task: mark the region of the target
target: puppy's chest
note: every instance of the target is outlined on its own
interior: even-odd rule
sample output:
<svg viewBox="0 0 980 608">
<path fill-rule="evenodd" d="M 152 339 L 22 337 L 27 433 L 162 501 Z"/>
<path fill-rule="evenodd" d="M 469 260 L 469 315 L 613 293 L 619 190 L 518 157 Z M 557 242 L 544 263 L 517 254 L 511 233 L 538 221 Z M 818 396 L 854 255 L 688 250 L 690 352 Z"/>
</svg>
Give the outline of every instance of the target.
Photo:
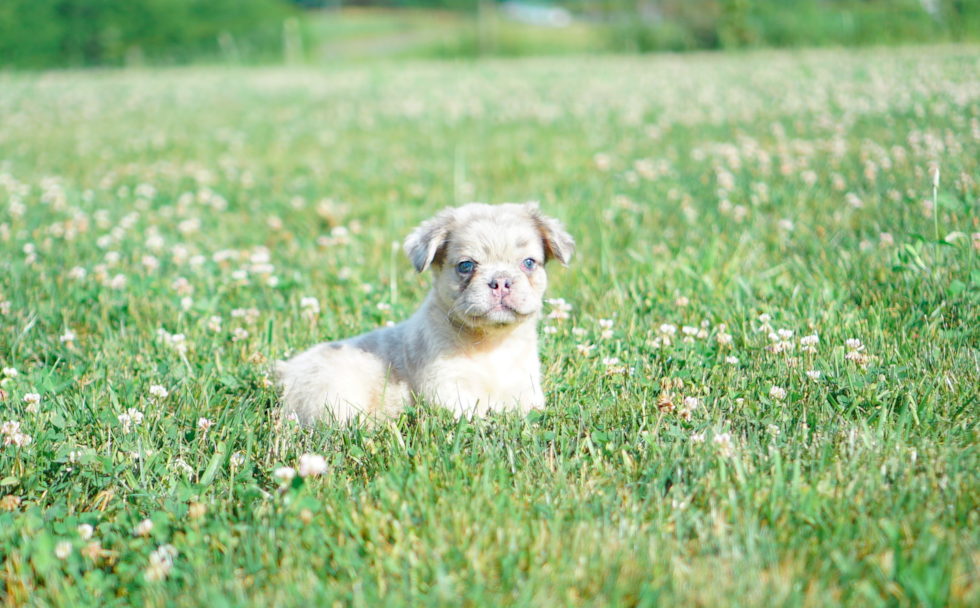
<svg viewBox="0 0 980 608">
<path fill-rule="evenodd" d="M 526 397 L 529 391 L 538 393 L 540 381 L 540 366 L 536 349 L 532 348 L 514 349 L 503 348 L 492 351 L 461 356 L 445 361 L 441 375 L 443 380 L 453 383 L 461 390 L 475 397 L 504 402 L 522 396 Z"/>
</svg>

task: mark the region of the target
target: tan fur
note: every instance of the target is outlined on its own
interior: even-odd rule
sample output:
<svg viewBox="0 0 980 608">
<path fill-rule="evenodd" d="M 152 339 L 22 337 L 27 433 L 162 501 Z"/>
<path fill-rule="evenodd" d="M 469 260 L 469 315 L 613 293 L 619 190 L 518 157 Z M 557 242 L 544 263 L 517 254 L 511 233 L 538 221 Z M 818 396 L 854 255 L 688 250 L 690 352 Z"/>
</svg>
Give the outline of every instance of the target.
<svg viewBox="0 0 980 608">
<path fill-rule="evenodd" d="M 537 324 L 547 283 L 545 262 L 554 258 L 567 265 L 575 244 L 557 220 L 541 215 L 535 203 L 492 205 L 473 203 L 457 208 L 447 208 L 418 227 L 407 238 L 403 247 L 419 273 L 432 266 L 433 288 L 417 312 L 401 324 L 337 342 L 321 344 L 277 365 L 284 414 L 296 414 L 304 425 L 323 418 L 342 422 L 393 416 L 420 397 L 451 409 L 458 417 L 512 409 L 524 412 L 544 406 L 537 346 Z M 456 267 L 461 260 L 473 261 L 474 270 L 462 275 Z M 522 265 L 528 257 L 537 263 L 532 271 Z"/>
</svg>

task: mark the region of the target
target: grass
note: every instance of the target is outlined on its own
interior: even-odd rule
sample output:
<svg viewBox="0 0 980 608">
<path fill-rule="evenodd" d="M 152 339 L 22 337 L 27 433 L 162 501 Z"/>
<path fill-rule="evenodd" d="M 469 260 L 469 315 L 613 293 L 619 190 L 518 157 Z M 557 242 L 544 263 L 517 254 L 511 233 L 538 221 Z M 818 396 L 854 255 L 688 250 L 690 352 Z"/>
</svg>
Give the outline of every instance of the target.
<svg viewBox="0 0 980 608">
<path fill-rule="evenodd" d="M 394 64 L 322 69 L 208 69 L 0 74 L 0 363 L 5 369 L 0 421 L 21 424 L 0 454 L 0 598 L 11 605 L 609 605 L 976 605 L 980 599 L 980 454 L 977 450 L 980 276 L 977 195 L 980 95 L 975 46 L 905 50 Z M 570 269 L 551 267 L 549 295 L 571 304 L 570 319 L 545 319 L 541 345 L 549 407 L 537 414 L 457 421 L 436 405 L 421 405 L 378 429 L 300 428 L 277 416 L 269 362 L 298 349 L 407 318 L 428 287 L 391 243 L 445 204 L 530 200 L 564 220 L 580 244 Z M 274 473 L 308 453 L 325 456 L 328 472 L 281 485 Z M 933 203 L 931 165 L 942 170 L 938 196 Z M 303 297 L 318 298 L 320 313 L 300 306 Z"/>
</svg>

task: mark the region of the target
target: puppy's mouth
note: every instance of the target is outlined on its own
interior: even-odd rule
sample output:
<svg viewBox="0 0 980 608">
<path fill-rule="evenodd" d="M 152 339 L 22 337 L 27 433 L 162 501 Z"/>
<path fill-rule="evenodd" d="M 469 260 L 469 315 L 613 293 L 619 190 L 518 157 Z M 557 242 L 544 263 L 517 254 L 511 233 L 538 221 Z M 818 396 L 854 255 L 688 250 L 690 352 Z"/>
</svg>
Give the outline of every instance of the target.
<svg viewBox="0 0 980 608">
<path fill-rule="evenodd" d="M 524 319 L 533 313 L 533 311 L 527 312 L 522 310 L 514 304 L 503 299 L 490 303 L 488 308 L 481 312 L 473 315 L 476 320 L 495 325 L 504 325 L 511 324 Z"/>
</svg>

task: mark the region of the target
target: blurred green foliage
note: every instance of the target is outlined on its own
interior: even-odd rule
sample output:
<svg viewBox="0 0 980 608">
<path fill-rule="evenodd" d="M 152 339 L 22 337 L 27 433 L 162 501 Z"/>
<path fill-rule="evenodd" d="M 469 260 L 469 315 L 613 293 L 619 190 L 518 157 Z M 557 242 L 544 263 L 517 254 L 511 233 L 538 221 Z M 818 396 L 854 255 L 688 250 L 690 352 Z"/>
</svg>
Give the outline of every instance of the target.
<svg viewBox="0 0 980 608">
<path fill-rule="evenodd" d="M 223 54 L 251 60 L 264 60 L 273 49 L 278 53 L 282 43 L 282 20 L 293 10 L 290 4 L 279 0 L 3 0 L 0 4 L 0 66 L 25 68 L 106 65 L 117 65 L 147 60 L 157 64 L 178 63 Z"/>
<path fill-rule="evenodd" d="M 864 46 L 949 41 L 966 41 L 980 39 L 980 0 L 937 0 L 932 13 L 918 0 L 663 0 L 657 2 L 638 2 L 634 0 L 607 0 L 599 4 L 582 2 L 582 6 L 597 7 L 607 15 L 612 25 L 609 32 L 610 45 L 625 51 L 681 51 L 699 49 L 725 49 L 755 47 Z"/>
<path fill-rule="evenodd" d="M 567 0 L 549 3 L 567 8 L 577 18 L 573 27 L 564 30 L 505 21 L 502 11 L 493 11 L 494 0 L 160 0 L 0 0 L 0 67 L 33 68 L 151 63 L 159 65 L 214 61 L 262 63 L 284 59 L 284 20 L 294 15 L 301 20 L 300 60 L 355 56 L 466 57 L 485 55 L 528 55 L 611 52 L 643 52 L 772 47 L 857 46 L 980 40 L 980 0 L 764 0 Z M 388 40 L 377 29 L 397 25 Z"/>
</svg>

